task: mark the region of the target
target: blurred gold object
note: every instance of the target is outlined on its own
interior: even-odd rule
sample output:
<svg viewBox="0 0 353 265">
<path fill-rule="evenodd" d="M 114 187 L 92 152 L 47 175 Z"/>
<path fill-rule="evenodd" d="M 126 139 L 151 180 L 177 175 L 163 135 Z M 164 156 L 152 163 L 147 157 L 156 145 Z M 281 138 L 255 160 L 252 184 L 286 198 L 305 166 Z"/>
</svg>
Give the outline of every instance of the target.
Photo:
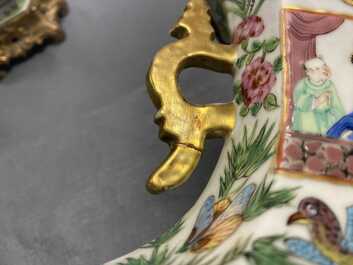
<svg viewBox="0 0 353 265">
<path fill-rule="evenodd" d="M 148 189 L 154 193 L 177 187 L 187 180 L 197 165 L 204 147 L 205 137 L 224 137 L 231 132 L 235 125 L 235 107 L 234 103 L 200 105 L 194 105 L 188 102 L 183 98 L 178 82 L 178 77 L 183 70 L 190 67 L 196 67 L 203 68 L 218 72 L 232 74 L 233 70 L 233 65 L 236 59 L 236 47 L 232 45 L 223 45 L 215 41 L 215 33 L 211 23 L 208 6 L 205 0 L 189 0 L 183 15 L 170 34 L 179 40 L 166 46 L 157 53 L 150 68 L 147 79 L 147 85 L 152 99 L 155 105 L 159 109 L 154 120 L 160 125 L 160 138 L 170 144 L 172 151 L 168 158 L 152 175 L 147 184 Z"/>
<path fill-rule="evenodd" d="M 350 5 L 353 5 L 353 0 L 343 0 L 344 2 Z"/>
<path fill-rule="evenodd" d="M 28 3 L 24 10 L 17 15 L 4 22 L 0 27 L 0 65 L 8 64 L 13 59 L 25 56 L 35 45 L 42 45 L 44 41 L 48 39 L 56 41 L 60 41 L 64 38 L 64 34 L 60 26 L 60 17 L 67 12 L 67 6 L 65 0 L 28 0 Z"/>
</svg>

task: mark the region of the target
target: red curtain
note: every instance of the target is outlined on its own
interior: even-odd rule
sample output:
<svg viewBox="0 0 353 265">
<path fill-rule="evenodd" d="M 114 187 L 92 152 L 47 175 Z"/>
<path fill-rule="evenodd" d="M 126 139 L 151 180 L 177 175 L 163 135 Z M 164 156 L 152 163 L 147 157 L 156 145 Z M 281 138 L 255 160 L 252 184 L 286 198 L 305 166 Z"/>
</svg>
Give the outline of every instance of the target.
<svg viewBox="0 0 353 265">
<path fill-rule="evenodd" d="M 338 16 L 328 15 L 323 15 L 300 11 L 287 11 L 287 32 L 288 36 L 287 45 L 287 54 L 290 66 L 290 86 L 293 88 L 298 81 L 304 77 L 304 68 L 303 66 L 304 62 L 317 56 L 316 53 L 316 38 L 317 36 L 329 33 L 335 30 L 344 22 L 344 18 Z"/>
</svg>

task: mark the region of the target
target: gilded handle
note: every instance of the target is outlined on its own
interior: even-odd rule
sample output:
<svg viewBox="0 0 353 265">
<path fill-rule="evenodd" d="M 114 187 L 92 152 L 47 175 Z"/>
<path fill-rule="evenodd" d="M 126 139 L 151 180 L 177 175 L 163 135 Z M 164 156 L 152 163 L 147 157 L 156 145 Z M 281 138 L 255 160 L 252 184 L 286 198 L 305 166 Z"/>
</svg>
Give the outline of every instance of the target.
<svg viewBox="0 0 353 265">
<path fill-rule="evenodd" d="M 196 106 L 188 102 L 183 98 L 178 82 L 178 77 L 183 70 L 190 67 L 196 67 L 203 68 L 218 72 L 232 74 L 233 70 L 233 64 L 236 58 L 236 48 L 232 45 L 225 45 L 215 42 L 215 34 L 211 22 L 208 5 L 205 0 L 189 0 L 183 16 L 171 32 L 172 36 L 177 37 L 177 41 L 166 46 L 157 53 L 151 65 L 147 79 L 147 86 L 152 99 L 155 105 L 159 110 L 155 117 L 155 121 L 160 127 L 160 138 L 169 143 L 172 152 L 163 163 L 150 177 L 146 187 L 153 193 L 158 193 L 168 189 L 177 187 L 187 180 L 197 165 L 203 150 L 204 142 L 207 137 L 224 137 L 231 132 L 235 125 L 235 107 L 234 103 L 200 105 Z"/>
</svg>

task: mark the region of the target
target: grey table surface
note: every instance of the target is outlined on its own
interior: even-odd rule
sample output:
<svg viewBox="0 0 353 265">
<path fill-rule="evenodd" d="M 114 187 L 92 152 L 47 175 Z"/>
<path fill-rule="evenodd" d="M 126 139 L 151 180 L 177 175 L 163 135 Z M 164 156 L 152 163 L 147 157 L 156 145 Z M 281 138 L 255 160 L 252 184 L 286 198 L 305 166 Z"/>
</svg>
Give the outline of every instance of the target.
<svg viewBox="0 0 353 265">
<path fill-rule="evenodd" d="M 185 1 L 147 0 L 69 0 L 70 13 L 62 22 L 67 35 L 65 42 L 49 46 L 21 64 L 15 66 L 0 84 L 0 265 L 98 265 L 131 251 L 164 231 L 180 218 L 193 204 L 203 189 L 215 165 L 223 144 L 221 140 L 209 141 L 199 167 L 189 182 L 179 189 L 157 196 L 149 194 L 145 189 L 145 181 L 154 168 L 164 159 L 168 152 L 168 146 L 158 140 L 158 127 L 153 124 L 153 116 L 156 111 L 149 98 L 144 85 L 146 71 L 154 53 L 162 46 L 172 40 L 168 35 L 168 31 L 184 9 Z M 231 96 L 231 78 L 200 70 L 189 70 L 182 75 L 181 80 L 186 98 L 195 103 L 203 103 L 229 100 Z"/>
</svg>

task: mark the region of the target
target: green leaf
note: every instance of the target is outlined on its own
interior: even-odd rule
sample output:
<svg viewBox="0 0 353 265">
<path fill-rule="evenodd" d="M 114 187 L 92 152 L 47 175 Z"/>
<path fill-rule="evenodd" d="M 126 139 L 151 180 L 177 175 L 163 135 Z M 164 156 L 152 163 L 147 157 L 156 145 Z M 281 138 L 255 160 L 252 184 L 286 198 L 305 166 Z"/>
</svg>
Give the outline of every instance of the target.
<svg viewBox="0 0 353 265">
<path fill-rule="evenodd" d="M 249 56 L 247 56 L 245 64 L 247 65 L 251 64 L 252 61 L 255 56 L 255 54 L 253 53 L 249 54 L 247 55 Z"/>
<path fill-rule="evenodd" d="M 226 12 L 229 12 L 234 14 L 244 19 L 246 18 L 246 14 L 245 14 L 244 10 L 242 10 L 239 6 L 234 3 L 230 4 L 229 5 L 228 3 Z"/>
<path fill-rule="evenodd" d="M 269 160 L 274 154 L 274 145 L 276 142 L 277 134 L 273 135 L 275 124 L 273 123 L 270 127 L 267 121 L 259 130 L 257 121 L 252 128 L 249 135 L 247 126 L 244 127 L 242 138 L 238 143 L 233 142 L 232 147 L 227 156 L 227 164 L 223 175 L 220 179 L 219 198 L 225 198 L 232 189 L 234 183 L 243 178 L 248 178 L 262 166 L 262 164 Z"/>
<path fill-rule="evenodd" d="M 278 108 L 279 106 L 276 95 L 272 93 L 268 94 L 264 100 L 264 109 L 268 111 L 272 111 Z"/>
<path fill-rule="evenodd" d="M 276 73 L 278 73 L 282 71 L 283 67 L 283 63 L 282 56 L 277 57 L 274 61 L 273 66 L 273 71 Z"/>
<path fill-rule="evenodd" d="M 248 114 L 250 110 L 247 106 L 243 105 L 240 110 L 240 116 L 242 117 L 246 117 Z"/>
<path fill-rule="evenodd" d="M 259 41 L 255 40 L 251 45 L 251 47 L 249 51 L 249 52 L 254 53 L 255 53 L 261 50 L 264 44 L 264 42 Z"/>
<path fill-rule="evenodd" d="M 243 213 L 243 217 L 245 221 L 250 221 L 261 215 L 268 210 L 272 208 L 276 208 L 281 207 L 287 204 L 293 200 L 296 196 L 294 192 L 298 189 L 296 188 L 284 188 L 277 190 L 273 190 L 274 181 L 267 181 L 267 176 L 257 188 L 249 203 Z"/>
<path fill-rule="evenodd" d="M 270 53 L 277 49 L 278 45 L 279 47 L 280 39 L 276 37 L 273 37 L 265 41 L 264 48 L 265 53 Z"/>
<path fill-rule="evenodd" d="M 236 95 L 240 93 L 241 93 L 241 89 L 242 85 L 240 80 L 235 80 L 233 86 L 234 95 Z"/>
<path fill-rule="evenodd" d="M 256 103 L 251 107 L 250 111 L 251 109 L 251 114 L 254 116 L 256 116 L 261 109 L 262 107 L 262 103 Z"/>
<path fill-rule="evenodd" d="M 246 239 L 245 240 L 239 239 L 234 247 L 226 253 L 218 264 L 221 265 L 231 264 L 240 257 L 244 255 L 247 247 L 250 243 L 251 239 L 250 237 Z"/>
<path fill-rule="evenodd" d="M 236 80 L 234 83 L 234 92 L 235 102 L 239 105 L 243 103 L 243 99 L 242 90 L 241 92 L 242 88 L 242 85 L 240 80 Z"/>
<path fill-rule="evenodd" d="M 238 93 L 240 94 L 237 94 L 235 98 L 235 102 L 239 105 L 241 105 L 244 101 L 244 99 L 242 93 Z"/>
<path fill-rule="evenodd" d="M 169 251 L 167 247 L 161 250 L 160 248 L 154 248 L 152 252 L 149 257 L 146 258 L 143 254 L 137 258 L 127 258 L 125 262 L 119 263 L 116 265 L 166 265 L 170 263 L 173 252 Z"/>
<path fill-rule="evenodd" d="M 181 262 L 172 262 L 167 265 L 175 264 L 173 265 L 229 265 L 234 264 L 234 262 L 240 258 L 246 253 L 246 249 L 250 244 L 250 237 L 244 239 L 239 239 L 232 248 L 228 250 L 220 255 L 214 256 L 212 252 L 207 253 L 198 253 L 186 262 L 185 259 L 181 259 Z"/>
<path fill-rule="evenodd" d="M 247 54 L 242 55 L 240 58 L 239 57 L 236 63 L 236 65 L 239 69 L 243 68 L 245 61 L 247 57 Z"/>
<path fill-rule="evenodd" d="M 178 233 L 179 233 L 182 228 L 184 224 L 184 222 L 185 221 L 181 220 L 178 222 L 171 228 L 166 232 L 162 234 L 159 238 L 155 239 L 148 243 L 143 246 L 143 248 L 158 248 L 164 244 L 172 238 Z"/>
<path fill-rule="evenodd" d="M 280 248 L 276 245 L 278 241 L 283 241 L 283 235 L 274 235 L 276 236 L 263 237 L 256 240 L 253 244 L 251 250 L 245 253 L 245 257 L 253 264 L 260 265 L 296 265 L 290 259 L 291 256 L 289 251 Z"/>
<path fill-rule="evenodd" d="M 244 40 L 243 42 L 242 40 L 241 47 L 243 50 L 243 51 L 247 52 L 248 44 L 249 44 L 248 40 Z"/>
<path fill-rule="evenodd" d="M 262 6 L 266 0 L 259 0 L 256 6 L 255 7 L 255 8 L 251 15 L 257 15 Z"/>
</svg>

